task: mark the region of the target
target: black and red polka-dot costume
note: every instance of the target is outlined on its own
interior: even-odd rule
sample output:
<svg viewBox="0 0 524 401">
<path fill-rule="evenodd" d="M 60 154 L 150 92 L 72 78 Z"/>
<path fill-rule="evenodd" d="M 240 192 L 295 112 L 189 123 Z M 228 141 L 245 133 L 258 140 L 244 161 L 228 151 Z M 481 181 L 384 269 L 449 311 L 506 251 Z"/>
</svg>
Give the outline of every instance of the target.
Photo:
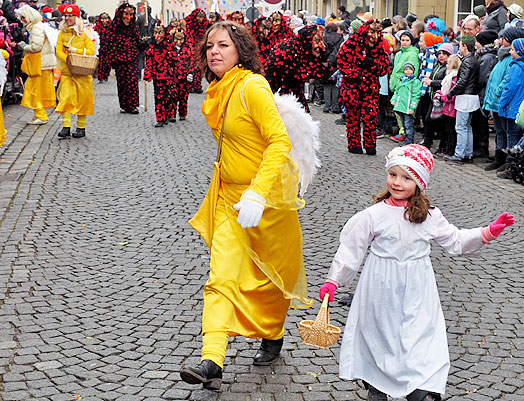
<svg viewBox="0 0 524 401">
<path fill-rule="evenodd" d="M 265 65 L 267 59 L 271 50 L 272 46 L 269 36 L 263 39 L 259 39 L 258 30 L 263 21 L 267 20 L 267 17 L 259 16 L 254 22 L 251 28 L 251 31 L 254 37 L 257 44 L 258 52 L 261 61 L 261 65 Z"/>
<path fill-rule="evenodd" d="M 173 47 L 165 39 L 163 42 L 151 44 L 145 55 L 146 59 L 144 73 L 144 80 L 148 81 L 153 80 L 154 88 L 154 93 L 156 120 L 158 122 L 164 122 L 174 116 L 174 108 L 176 96 L 176 89 L 173 78 L 174 74 L 173 66 L 175 57 Z"/>
<path fill-rule="evenodd" d="M 187 105 L 189 93 L 192 84 L 187 81 L 188 74 L 193 74 L 193 78 L 198 69 L 195 65 L 193 60 L 191 47 L 185 42 L 180 47 L 174 46 L 174 70 L 175 78 L 178 82 L 176 84 L 176 96 L 174 106 L 174 113 L 178 112 L 179 117 L 187 117 Z"/>
<path fill-rule="evenodd" d="M 145 50 L 147 44 L 141 41 L 136 21 L 136 14 L 132 18 L 129 25 L 125 25 L 122 20 L 122 16 L 124 8 L 129 8 L 136 9 L 131 5 L 125 2 L 117 10 L 115 16 L 107 32 L 107 40 L 102 51 L 107 55 L 107 59 L 113 69 L 115 69 L 120 107 L 123 111 L 129 112 L 138 108 L 139 104 L 138 60 L 140 51 Z"/>
<path fill-rule="evenodd" d="M 201 22 L 197 21 L 197 16 L 202 9 L 200 8 L 196 8 L 186 17 L 184 19 L 186 23 L 186 43 L 192 48 L 193 54 L 195 54 L 197 45 L 204 36 L 210 24 L 207 19 Z M 197 69 L 195 72 L 193 82 L 193 88 L 198 91 L 202 90 L 202 75 L 200 69 Z"/>
<path fill-rule="evenodd" d="M 105 26 L 102 24 L 100 16 L 99 16 L 96 21 L 94 29 L 99 35 L 100 39 L 100 48 L 98 56 L 99 58 L 99 62 L 97 72 L 98 79 L 101 81 L 105 81 L 109 77 L 111 66 L 106 53 L 108 48 L 106 43 L 108 39 L 107 38 L 107 34 L 111 20 L 110 20 L 108 25 Z"/>
<path fill-rule="evenodd" d="M 280 90 L 281 94 L 293 93 L 308 113 L 309 111 L 304 92 L 304 85 L 307 80 L 314 79 L 327 80 L 329 77 L 329 69 L 323 65 L 321 57 L 315 57 L 312 53 L 312 41 L 318 30 L 317 25 L 313 25 L 302 28 L 298 33 L 298 36 L 285 41 L 272 48 L 265 65 L 264 64 L 265 75 L 274 93 Z"/>
<path fill-rule="evenodd" d="M 374 20 L 370 20 L 359 28 L 357 32 L 348 39 L 340 48 L 338 55 L 338 67 L 343 76 L 340 92 L 341 103 L 346 109 L 346 125 L 348 145 L 349 150 L 361 149 L 361 123 L 364 148 L 371 150 L 376 150 L 376 127 L 378 116 L 379 88 L 379 77 L 385 75 L 388 71 L 388 57 L 381 36 L 374 47 L 369 47 L 367 43 L 367 32 Z"/>
<path fill-rule="evenodd" d="M 272 30 L 269 36 L 271 47 L 275 46 L 286 40 L 293 38 L 295 35 L 289 26 L 287 20 L 284 18 L 282 13 L 277 11 L 272 14 L 279 14 L 281 21 L 281 25 L 279 30 L 277 31 Z"/>
</svg>

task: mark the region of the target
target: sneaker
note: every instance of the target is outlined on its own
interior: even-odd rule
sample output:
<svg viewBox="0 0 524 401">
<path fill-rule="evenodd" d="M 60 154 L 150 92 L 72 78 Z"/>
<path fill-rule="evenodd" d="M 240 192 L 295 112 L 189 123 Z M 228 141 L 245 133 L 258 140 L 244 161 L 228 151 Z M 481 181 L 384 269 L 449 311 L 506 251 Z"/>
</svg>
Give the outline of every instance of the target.
<svg viewBox="0 0 524 401">
<path fill-rule="evenodd" d="M 315 101 L 314 100 L 313 105 L 317 107 L 321 107 L 322 105 L 323 104 L 319 101 Z"/>
<path fill-rule="evenodd" d="M 398 143 L 399 142 L 403 142 L 405 140 L 405 136 L 401 134 L 399 134 L 395 136 L 391 136 L 390 139 L 393 141 Z"/>
<path fill-rule="evenodd" d="M 29 125 L 44 125 L 48 123 L 48 121 L 46 120 L 41 120 L 37 118 L 34 119 L 27 123 Z"/>
<path fill-rule="evenodd" d="M 335 124 L 338 125 L 344 125 L 344 127 L 347 123 L 346 119 L 342 118 L 338 118 L 340 119 L 335 120 Z"/>
<path fill-rule="evenodd" d="M 185 116 L 179 116 L 179 121 L 183 121 L 187 119 L 186 118 Z"/>
<path fill-rule="evenodd" d="M 438 152 L 434 155 L 439 158 L 443 158 L 443 159 L 447 157 L 451 157 L 452 156 L 448 154 L 443 152 Z"/>
<path fill-rule="evenodd" d="M 458 157 L 454 155 L 452 156 L 450 156 L 444 157 L 444 160 L 447 161 L 459 164 L 463 164 L 465 160 L 462 158 Z"/>
<path fill-rule="evenodd" d="M 164 122 L 163 121 L 159 121 L 153 126 L 156 128 L 160 128 L 164 126 Z"/>
</svg>

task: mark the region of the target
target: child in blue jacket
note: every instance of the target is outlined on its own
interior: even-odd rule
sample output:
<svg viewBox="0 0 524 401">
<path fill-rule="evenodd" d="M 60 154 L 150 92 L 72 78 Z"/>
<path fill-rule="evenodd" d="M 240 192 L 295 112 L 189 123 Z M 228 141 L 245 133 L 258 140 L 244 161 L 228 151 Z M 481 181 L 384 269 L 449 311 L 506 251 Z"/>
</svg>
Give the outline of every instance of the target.
<svg viewBox="0 0 524 401">
<path fill-rule="evenodd" d="M 399 114 L 405 133 L 405 135 L 390 136 L 393 141 L 398 142 L 405 141 L 405 144 L 410 144 L 414 143 L 414 136 L 415 132 L 414 125 L 414 115 L 419 102 L 422 90 L 422 83 L 415 75 L 415 66 L 410 62 L 406 62 L 403 67 L 403 74 L 396 86 L 394 94 L 390 103 L 394 106 L 393 110 Z"/>
</svg>

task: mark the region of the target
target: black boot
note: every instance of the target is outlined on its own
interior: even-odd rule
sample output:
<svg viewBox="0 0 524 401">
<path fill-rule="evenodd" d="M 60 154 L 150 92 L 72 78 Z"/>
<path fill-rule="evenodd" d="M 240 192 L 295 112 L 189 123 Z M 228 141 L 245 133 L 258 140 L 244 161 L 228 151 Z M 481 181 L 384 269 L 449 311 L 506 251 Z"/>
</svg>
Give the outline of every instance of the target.
<svg viewBox="0 0 524 401">
<path fill-rule="evenodd" d="M 376 148 L 372 147 L 373 148 L 365 148 L 367 156 L 368 155 L 376 155 Z"/>
<path fill-rule="evenodd" d="M 280 353 L 283 343 L 283 338 L 278 340 L 272 340 L 262 339 L 261 345 L 254 358 L 253 364 L 259 366 L 265 366 L 269 365 L 276 360 Z"/>
<path fill-rule="evenodd" d="M 77 128 L 75 132 L 72 135 L 73 138 L 82 138 L 86 136 L 85 133 L 85 128 Z"/>
<path fill-rule="evenodd" d="M 222 381 L 222 368 L 212 361 L 210 360 L 203 360 L 200 364 L 193 368 L 192 367 L 186 368 L 182 368 L 180 372 L 181 379 L 185 382 L 191 384 L 198 384 L 202 383 L 205 389 L 213 390 L 217 390 L 220 388 Z"/>
<path fill-rule="evenodd" d="M 407 401 L 439 401 L 441 400 L 441 396 L 439 394 L 432 392 L 429 391 L 416 389 L 415 391 L 414 391 L 406 397 Z"/>
<path fill-rule="evenodd" d="M 500 167 L 505 164 L 506 160 L 506 154 L 501 150 L 496 150 L 495 155 L 495 161 L 494 161 L 487 166 L 485 167 L 485 171 L 489 171 L 498 169 Z"/>
<path fill-rule="evenodd" d="M 71 133 L 70 132 L 70 127 L 63 127 L 61 131 L 58 133 L 58 137 L 61 139 L 67 138 L 70 137 Z"/>
<path fill-rule="evenodd" d="M 354 147 L 352 148 L 348 146 L 348 152 L 354 154 L 363 154 L 363 151 L 361 147 Z"/>
</svg>

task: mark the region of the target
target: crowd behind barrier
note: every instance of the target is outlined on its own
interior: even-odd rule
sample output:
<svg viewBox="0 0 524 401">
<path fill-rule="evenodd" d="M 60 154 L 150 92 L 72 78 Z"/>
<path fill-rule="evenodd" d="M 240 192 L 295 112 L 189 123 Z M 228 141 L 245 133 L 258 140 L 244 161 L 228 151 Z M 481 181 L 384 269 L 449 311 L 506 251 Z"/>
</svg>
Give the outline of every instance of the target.
<svg viewBox="0 0 524 401">
<path fill-rule="evenodd" d="M 324 113 L 342 114 L 335 123 L 346 126 L 349 152 L 376 155 L 377 138 L 388 137 L 401 145 L 415 143 L 415 132 L 422 132 L 422 144 L 432 150 L 436 156 L 457 164 L 487 161 L 486 170 L 497 170 L 497 176 L 523 182 L 524 176 L 518 161 L 522 146 L 523 113 L 519 114 L 524 98 L 524 47 L 523 8 L 515 3 L 508 6 L 498 0 L 474 8 L 474 13 L 461 20 L 456 28 L 448 27 L 438 15 L 418 17 L 412 13 L 377 20 L 368 12 L 347 12 L 344 6 L 325 18 L 302 11 L 295 16 L 288 10 L 247 22 L 241 11 L 231 12 L 224 17 L 246 28 L 254 35 L 264 73 L 274 92 L 293 93 L 309 112 L 309 105 L 322 107 Z M 138 114 L 138 83 L 141 78 L 153 81 L 156 112 L 155 128 L 187 118 L 187 101 L 190 93 L 202 93 L 202 75 L 192 56 L 209 26 L 224 18 L 220 13 L 207 13 L 198 7 L 183 19 L 174 18 L 165 26 L 151 15 L 151 9 L 138 15 L 134 7 L 126 2 L 116 10 L 114 20 L 107 12 L 93 18 L 80 6 L 79 13 L 86 36 L 93 41 L 99 61 L 96 77 L 102 83 L 107 81 L 111 69 L 115 69 L 121 113 Z M 56 49 L 63 13 L 37 2 L 5 0 L 0 9 L 0 88 L 2 103 L 20 103 L 28 77 L 21 67 L 26 47 L 31 41 L 29 29 L 20 21 L 19 10 L 26 5 L 41 13 L 46 40 Z M 53 66 L 54 87 L 59 86 L 63 68 Z M 495 153 L 490 155 L 489 134 L 494 131 L 496 140 Z"/>
</svg>

